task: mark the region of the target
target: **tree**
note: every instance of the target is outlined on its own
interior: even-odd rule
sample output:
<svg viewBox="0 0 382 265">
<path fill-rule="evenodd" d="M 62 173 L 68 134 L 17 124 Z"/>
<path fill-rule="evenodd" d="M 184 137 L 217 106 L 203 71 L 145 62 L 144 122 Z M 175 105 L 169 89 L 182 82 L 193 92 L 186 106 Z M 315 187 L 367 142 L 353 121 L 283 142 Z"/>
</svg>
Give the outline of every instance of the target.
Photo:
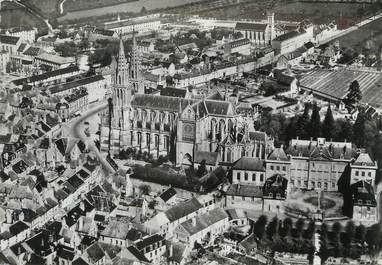
<svg viewBox="0 0 382 265">
<path fill-rule="evenodd" d="M 268 239 L 273 240 L 273 236 L 278 232 L 278 228 L 279 224 L 278 219 L 277 217 L 274 217 L 268 225 L 266 231 L 266 232 Z"/>
<path fill-rule="evenodd" d="M 349 247 L 354 239 L 355 231 L 355 226 L 353 221 L 348 221 L 345 227 L 346 237 L 346 241 L 345 239 L 344 245 L 347 247 Z"/>
<path fill-rule="evenodd" d="M 337 222 L 335 222 L 332 227 L 333 236 L 333 240 L 335 243 L 339 243 L 340 239 L 340 235 L 342 228 L 342 227 L 341 223 Z"/>
<path fill-rule="evenodd" d="M 381 229 L 380 224 L 373 224 L 367 231 L 365 237 L 366 243 L 368 244 L 369 248 L 374 249 L 379 245 L 380 241 Z"/>
<path fill-rule="evenodd" d="M 351 112 L 351 110 L 355 108 L 355 106 L 362 98 L 362 93 L 360 89 L 360 86 L 357 80 L 354 80 L 350 85 L 349 90 L 348 88 L 348 93 L 345 98 L 344 101 L 349 112 Z"/>
<path fill-rule="evenodd" d="M 146 14 L 147 12 L 146 8 L 145 7 L 144 5 L 141 9 L 140 13 L 142 14 Z"/>
<path fill-rule="evenodd" d="M 264 234 L 266 225 L 267 223 L 267 217 L 264 215 L 263 215 L 259 217 L 259 218 L 255 223 L 253 227 L 253 231 L 257 238 L 261 240 Z"/>
<path fill-rule="evenodd" d="M 301 237 L 305 224 L 304 220 L 300 218 L 296 221 L 296 235 L 297 237 Z"/>
<path fill-rule="evenodd" d="M 309 125 L 309 136 L 314 138 L 315 139 L 321 136 L 321 127 L 320 112 L 319 114 L 320 108 L 316 105 L 318 104 L 314 103 L 312 111 L 312 113 Z"/>
<path fill-rule="evenodd" d="M 151 191 L 151 187 L 148 185 L 142 185 L 140 186 L 139 187 L 140 191 L 141 189 L 142 194 L 146 195 L 150 195 L 149 194 Z"/>
<path fill-rule="evenodd" d="M 174 162 L 176 161 L 176 133 L 177 132 L 173 131 L 170 133 L 169 146 L 169 161 Z"/>
<path fill-rule="evenodd" d="M 329 140 L 332 139 L 334 139 L 336 135 L 335 134 L 335 120 L 334 120 L 331 108 L 331 106 L 329 105 L 326 113 L 325 116 L 324 120 L 322 124 L 322 136 Z"/>
<path fill-rule="evenodd" d="M 199 178 L 203 176 L 205 176 L 203 175 L 207 172 L 206 165 L 206 161 L 207 160 L 203 159 L 200 164 L 196 173 L 197 177 L 199 177 Z"/>
<path fill-rule="evenodd" d="M 351 122 L 349 120 L 345 119 L 337 119 L 336 122 L 336 127 L 335 140 L 340 141 L 349 140 L 349 141 L 353 139 L 353 126 Z"/>
<path fill-rule="evenodd" d="M 364 112 L 365 111 L 360 111 L 357 116 L 357 118 L 353 126 L 353 141 L 356 145 L 360 147 L 364 146 L 364 144 L 365 138 L 364 140 L 365 128 L 366 116 Z"/>
<path fill-rule="evenodd" d="M 293 228 L 293 222 L 291 218 L 285 218 L 283 221 L 282 232 L 283 230 L 283 236 L 290 236 L 292 228 Z M 281 232 L 281 229 L 280 230 Z"/>
<path fill-rule="evenodd" d="M 307 103 L 305 106 L 303 115 L 301 115 L 298 119 L 296 127 L 296 136 L 301 137 L 299 138 L 305 139 L 308 137 L 309 131 L 308 133 L 309 120 L 310 116 L 309 115 L 310 107 Z"/>
<path fill-rule="evenodd" d="M 366 233 L 366 229 L 364 225 L 361 224 L 355 228 L 355 233 L 354 237 L 356 241 L 362 244 L 365 240 Z"/>
</svg>

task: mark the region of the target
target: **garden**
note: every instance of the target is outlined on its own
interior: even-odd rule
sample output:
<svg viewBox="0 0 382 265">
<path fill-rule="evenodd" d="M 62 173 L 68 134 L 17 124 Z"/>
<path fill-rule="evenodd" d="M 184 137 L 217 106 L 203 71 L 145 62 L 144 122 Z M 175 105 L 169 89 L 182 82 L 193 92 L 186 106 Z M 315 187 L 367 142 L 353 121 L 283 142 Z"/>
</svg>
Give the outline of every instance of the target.
<svg viewBox="0 0 382 265">
<path fill-rule="evenodd" d="M 289 198 L 287 203 L 285 206 L 285 210 L 286 214 L 290 216 L 299 217 L 312 218 L 314 214 L 319 211 L 318 203 L 319 205 L 319 195 L 317 191 L 294 189 L 293 187 L 289 194 Z M 320 200 L 320 210 L 324 213 L 324 217 L 327 218 L 344 217 L 342 214 L 343 199 L 341 194 L 338 192 L 322 192 Z"/>
</svg>

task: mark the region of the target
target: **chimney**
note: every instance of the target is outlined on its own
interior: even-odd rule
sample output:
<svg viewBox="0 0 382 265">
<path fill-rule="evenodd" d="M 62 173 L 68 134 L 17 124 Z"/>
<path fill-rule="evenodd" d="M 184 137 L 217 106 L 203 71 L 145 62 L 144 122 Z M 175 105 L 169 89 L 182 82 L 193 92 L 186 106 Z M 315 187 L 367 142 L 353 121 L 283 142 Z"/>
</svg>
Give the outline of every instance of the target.
<svg viewBox="0 0 382 265">
<path fill-rule="evenodd" d="M 168 254 L 170 258 L 173 256 L 173 245 L 171 244 L 169 248 L 169 254 Z"/>
<path fill-rule="evenodd" d="M 83 225 L 84 219 L 83 221 L 84 217 L 80 217 L 78 221 L 78 230 L 81 231 L 83 230 Z"/>
<path fill-rule="evenodd" d="M 192 219 L 192 225 L 195 226 L 196 226 L 196 218 L 194 216 Z"/>
</svg>

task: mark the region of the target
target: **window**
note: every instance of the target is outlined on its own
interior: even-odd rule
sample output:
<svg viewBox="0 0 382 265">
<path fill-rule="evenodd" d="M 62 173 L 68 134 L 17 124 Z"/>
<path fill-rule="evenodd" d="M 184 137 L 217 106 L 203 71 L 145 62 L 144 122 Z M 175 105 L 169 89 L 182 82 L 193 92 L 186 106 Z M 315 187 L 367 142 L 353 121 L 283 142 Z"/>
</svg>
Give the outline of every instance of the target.
<svg viewBox="0 0 382 265">
<path fill-rule="evenodd" d="M 365 172 L 363 170 L 361 173 L 362 177 L 366 176 L 365 175 Z"/>
<path fill-rule="evenodd" d="M 357 171 L 355 171 L 355 176 L 359 176 L 359 172 Z"/>
<path fill-rule="evenodd" d="M 253 173 L 252 176 L 252 181 L 256 181 L 256 173 Z"/>
<path fill-rule="evenodd" d="M 279 171 L 280 170 L 280 166 L 276 166 L 276 170 Z"/>
<path fill-rule="evenodd" d="M 332 182 L 332 188 L 335 188 L 336 185 L 335 182 Z"/>
<path fill-rule="evenodd" d="M 286 166 L 283 166 L 283 171 L 286 171 Z"/>
<path fill-rule="evenodd" d="M 270 167 L 271 170 L 274 170 L 274 166 L 272 164 Z"/>
<path fill-rule="evenodd" d="M 245 173 L 244 180 L 247 181 L 248 181 L 248 173 Z"/>
<path fill-rule="evenodd" d="M 237 180 L 240 180 L 240 172 L 238 172 L 237 175 Z"/>
<path fill-rule="evenodd" d="M 262 173 L 260 176 L 260 181 L 262 182 L 264 179 L 264 175 Z"/>
<path fill-rule="evenodd" d="M 371 177 L 371 172 L 368 172 L 368 176 Z"/>
</svg>

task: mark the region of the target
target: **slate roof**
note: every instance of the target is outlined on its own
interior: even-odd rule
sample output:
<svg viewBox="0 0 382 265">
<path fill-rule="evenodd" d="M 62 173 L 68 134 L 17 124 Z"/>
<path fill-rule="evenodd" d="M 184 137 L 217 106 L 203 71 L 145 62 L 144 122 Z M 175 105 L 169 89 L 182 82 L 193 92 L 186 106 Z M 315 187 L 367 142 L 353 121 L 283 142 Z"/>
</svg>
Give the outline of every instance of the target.
<svg viewBox="0 0 382 265">
<path fill-rule="evenodd" d="M 302 34 L 301 32 L 295 31 L 290 31 L 275 38 L 274 41 L 284 41 L 288 39 L 290 39 L 298 36 Z"/>
<path fill-rule="evenodd" d="M 164 241 L 164 237 L 158 234 L 156 234 L 146 237 L 139 241 L 135 243 L 137 249 L 141 251 L 148 246 L 152 245 L 158 242 Z"/>
<path fill-rule="evenodd" d="M 17 79 L 13 81 L 12 81 L 15 85 L 19 86 L 19 85 L 31 83 L 35 82 L 42 81 L 49 78 L 75 72 L 79 71 L 79 70 L 78 66 L 70 66 L 68 67 L 52 71 L 49 71 L 42 74 L 30 76 L 25 78 Z"/>
<path fill-rule="evenodd" d="M 37 47 L 30 47 L 22 54 L 29 56 L 37 56 L 42 51 L 41 48 Z"/>
<path fill-rule="evenodd" d="M 160 91 L 160 95 L 163 96 L 177 97 L 181 98 L 185 98 L 187 91 L 186 89 L 181 89 L 169 87 L 165 87 L 167 88 L 162 88 Z"/>
<path fill-rule="evenodd" d="M 197 112 L 198 107 L 199 109 L 199 113 L 200 117 L 203 117 L 208 115 L 227 116 L 232 116 L 236 114 L 233 107 L 231 102 L 226 101 L 214 100 L 209 99 L 207 100 L 203 100 L 193 106 L 194 111 Z"/>
<path fill-rule="evenodd" d="M 226 193 L 226 195 L 235 196 L 253 197 L 257 197 L 261 198 L 263 194 L 262 191 L 262 187 L 258 186 L 251 185 L 237 184 L 232 184 L 229 188 Z"/>
<path fill-rule="evenodd" d="M 223 209 L 219 208 L 215 208 L 215 209 L 201 215 L 194 217 L 195 219 L 195 223 L 193 223 L 193 219 L 189 219 L 178 226 L 182 227 L 189 235 L 193 235 L 204 230 L 205 229 L 213 225 L 218 222 L 223 220 L 227 218 L 228 220 L 228 216 L 227 214 Z"/>
<path fill-rule="evenodd" d="M 359 153 L 355 160 L 352 164 L 354 165 L 365 166 L 369 166 L 373 167 L 376 166 L 375 162 L 370 158 L 369 154 L 365 153 Z"/>
<path fill-rule="evenodd" d="M 237 161 L 236 161 L 232 168 L 232 169 L 237 170 L 241 170 L 258 171 L 265 172 L 265 161 L 261 159 L 257 158 L 249 157 L 242 157 Z"/>
<path fill-rule="evenodd" d="M 365 181 L 358 181 L 358 182 L 351 185 L 350 188 L 353 200 L 354 205 L 361 206 L 365 205 L 372 206 L 377 206 L 377 203 L 375 198 L 374 191 L 372 185 Z"/>
<path fill-rule="evenodd" d="M 90 247 L 86 249 L 86 253 L 88 254 L 89 260 L 93 264 L 98 262 L 103 258 L 105 257 L 105 253 L 102 248 L 97 244 L 99 243 L 96 243 L 90 246 Z"/>
<path fill-rule="evenodd" d="M 13 224 L 9 227 L 9 230 L 12 235 L 16 235 L 22 232 L 23 231 L 28 229 L 30 227 L 27 224 L 22 221 L 19 221 Z"/>
<path fill-rule="evenodd" d="M 89 263 L 88 263 L 80 257 L 78 258 L 72 262 L 72 265 L 89 265 Z"/>
<path fill-rule="evenodd" d="M 250 133 L 249 131 L 249 136 L 250 140 L 264 142 L 267 140 L 267 134 L 265 132 L 255 131 L 251 131 Z"/>
<path fill-rule="evenodd" d="M 235 30 L 242 31 L 249 31 L 262 32 L 266 30 L 267 24 L 253 23 L 237 22 L 235 28 Z"/>
<path fill-rule="evenodd" d="M 147 263 L 150 263 L 150 261 L 144 256 L 142 252 L 139 251 L 136 247 L 132 245 L 127 248 L 130 253 L 140 261 Z"/>
<path fill-rule="evenodd" d="M 279 199 L 279 197 L 277 197 L 278 195 L 282 197 L 280 199 L 285 199 L 287 186 L 288 180 L 284 177 L 279 174 L 275 174 L 267 179 L 264 186 L 263 193 L 265 197 L 266 195 L 269 199 L 269 196 L 274 199 Z"/>
<path fill-rule="evenodd" d="M 144 109 L 148 109 L 165 111 L 174 112 L 179 112 L 179 109 L 181 105 L 181 110 L 184 110 L 189 104 L 193 104 L 196 100 L 189 100 L 181 98 L 175 97 L 163 96 L 159 96 L 144 94 L 136 94 L 133 99 L 131 103 L 132 106 Z"/>
<path fill-rule="evenodd" d="M 36 59 L 50 63 L 56 64 L 58 65 L 62 65 L 70 63 L 74 63 L 74 58 L 70 57 L 64 57 L 47 53 L 43 53 L 39 55 L 34 58 Z"/>
<path fill-rule="evenodd" d="M 0 43 L 8 44 L 12 45 L 16 45 L 20 38 L 20 37 L 13 36 L 7 35 L 0 35 Z"/>
<path fill-rule="evenodd" d="M 172 187 L 169 188 L 161 194 L 158 196 L 165 202 L 166 202 L 176 195 L 177 194 L 176 190 Z"/>
<path fill-rule="evenodd" d="M 283 148 L 275 148 L 269 155 L 267 159 L 271 160 L 284 161 L 288 161 L 290 160 L 286 154 Z"/>
<path fill-rule="evenodd" d="M 125 240 L 127 237 L 128 231 L 129 233 L 130 224 L 122 222 L 115 220 L 113 220 L 109 222 L 109 223 L 101 233 L 101 235 L 106 237 L 122 239 Z"/>
<path fill-rule="evenodd" d="M 70 82 L 64 83 L 59 84 L 51 87 L 49 89 L 52 94 L 54 94 L 71 89 L 79 87 L 85 86 L 92 83 L 97 82 L 104 79 L 105 78 L 101 75 L 95 75 L 93 76 L 87 77 Z"/>
<path fill-rule="evenodd" d="M 356 148 L 349 148 L 345 146 L 341 147 L 342 146 L 332 145 L 328 144 L 323 146 L 318 146 L 314 143 L 310 144 L 297 144 L 293 144 L 288 147 L 286 151 L 287 154 L 297 157 L 301 155 L 301 157 L 308 157 L 312 159 L 322 160 L 331 159 L 342 159 L 349 160 L 356 156 Z"/>
<path fill-rule="evenodd" d="M 169 222 L 173 222 L 198 210 L 203 207 L 200 203 L 196 198 L 193 198 L 187 201 L 183 202 L 182 202 L 171 208 L 166 211 L 165 212 L 166 217 L 171 221 Z"/>
</svg>

